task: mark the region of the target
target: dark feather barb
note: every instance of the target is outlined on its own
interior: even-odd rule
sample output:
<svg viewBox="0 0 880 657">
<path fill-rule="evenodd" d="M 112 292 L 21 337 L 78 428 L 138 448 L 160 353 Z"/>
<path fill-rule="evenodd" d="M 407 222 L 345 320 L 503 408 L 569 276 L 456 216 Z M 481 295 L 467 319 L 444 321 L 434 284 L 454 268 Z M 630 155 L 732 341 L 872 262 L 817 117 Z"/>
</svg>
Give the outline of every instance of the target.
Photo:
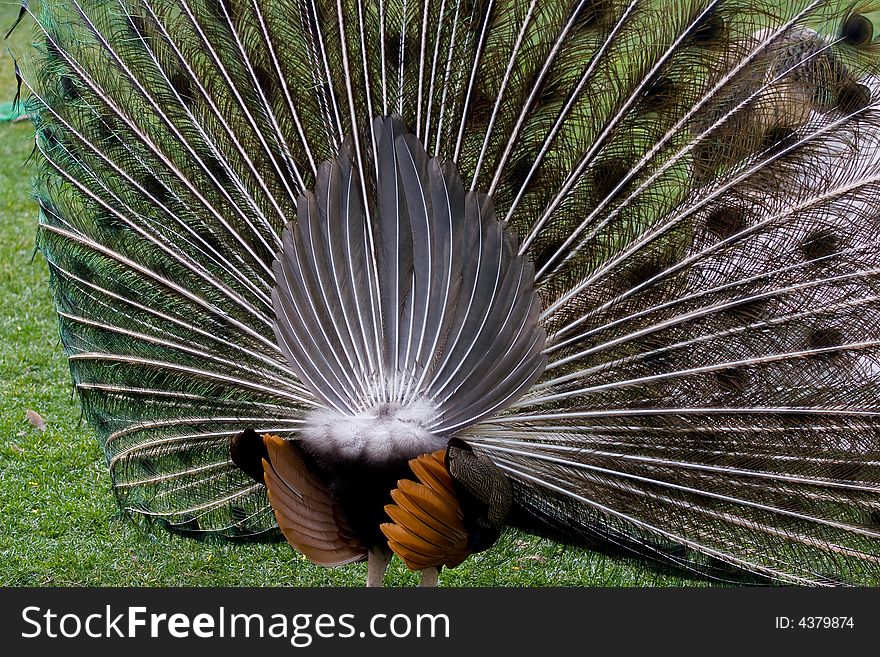
<svg viewBox="0 0 880 657">
<path fill-rule="evenodd" d="M 21 6 L 17 17 L 15 21 L 4 36 L 4 39 L 8 39 L 12 33 L 21 22 L 23 18 L 27 15 L 28 9 L 28 0 L 21 0 Z"/>
<path fill-rule="evenodd" d="M 880 544 L 880 248 L 880 65 L 874 3 L 821 0 L 528 0 L 339 0 L 71 0 L 45 4 L 37 13 L 37 63 L 19 77 L 37 128 L 38 245 L 48 262 L 63 342 L 83 408 L 105 451 L 121 507 L 185 531 L 239 538 L 273 531 L 279 513 L 291 535 L 328 564 L 358 558 L 375 547 L 359 531 L 376 538 L 393 483 L 410 459 L 460 440 L 511 482 L 511 522 L 574 542 L 609 543 L 695 572 L 728 578 L 728 568 L 783 582 L 878 584 Z M 321 500 L 332 549 L 298 519 L 297 486 Z M 412 510 L 425 491 L 407 484 L 399 516 L 440 542 L 434 520 Z M 299 442 L 294 452 L 273 441 L 275 462 L 233 438 L 265 434 Z M 261 478 L 268 472 L 278 501 L 274 516 Z M 424 544 L 391 528 L 415 555 Z M 442 496 L 441 517 L 458 507 Z M 370 505 L 366 517 L 342 517 Z"/>
</svg>

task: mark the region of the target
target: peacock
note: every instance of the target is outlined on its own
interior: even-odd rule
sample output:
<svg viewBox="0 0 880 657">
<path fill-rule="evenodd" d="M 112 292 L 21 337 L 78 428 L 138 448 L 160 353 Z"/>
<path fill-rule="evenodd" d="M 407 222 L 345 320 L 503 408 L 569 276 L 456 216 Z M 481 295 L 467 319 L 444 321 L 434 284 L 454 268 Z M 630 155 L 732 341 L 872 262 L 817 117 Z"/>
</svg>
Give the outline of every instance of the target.
<svg viewBox="0 0 880 657">
<path fill-rule="evenodd" d="M 45 257 L 62 341 L 81 406 L 103 449 L 120 509 L 190 535 L 241 538 L 280 535 L 312 562 L 329 567 L 368 561 L 367 585 L 380 586 L 394 554 L 429 584 L 515 527 L 568 543 L 621 550 L 701 576 L 805 585 L 878 584 L 880 577 L 880 43 L 874 31 L 880 4 L 866 0 L 60 0 L 31 7 L 24 0 L 18 21 L 33 22 L 34 47 L 18 57 L 20 93 L 35 123 L 34 190 L 39 203 L 38 248 Z"/>
</svg>

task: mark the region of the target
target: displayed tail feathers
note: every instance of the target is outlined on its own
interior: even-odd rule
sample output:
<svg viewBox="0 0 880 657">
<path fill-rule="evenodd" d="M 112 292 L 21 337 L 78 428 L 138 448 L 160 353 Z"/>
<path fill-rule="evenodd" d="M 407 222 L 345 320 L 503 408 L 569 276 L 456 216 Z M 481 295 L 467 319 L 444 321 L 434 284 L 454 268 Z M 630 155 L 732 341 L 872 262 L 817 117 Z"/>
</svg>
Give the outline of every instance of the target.
<svg viewBox="0 0 880 657">
<path fill-rule="evenodd" d="M 309 514 L 294 491 L 307 487 L 327 514 L 338 490 L 325 482 L 331 501 L 298 465 L 286 472 L 271 451 L 302 449 L 326 471 L 363 462 L 365 473 L 461 442 L 510 484 L 510 521 L 575 542 L 607 542 L 712 577 L 729 567 L 778 582 L 802 584 L 876 584 L 880 578 L 880 221 L 880 57 L 875 3 L 822 0 L 380 0 L 113 0 L 70 0 L 22 7 L 35 23 L 35 53 L 20 57 L 26 103 L 36 126 L 35 194 L 40 206 L 38 245 L 47 262 L 62 338 L 84 413 L 101 441 L 121 507 L 193 533 L 239 537 L 267 535 Z M 229 447 L 245 431 L 272 435 L 265 473 L 238 467 Z M 395 494 L 412 514 L 412 490 L 443 490 L 425 469 Z M 361 554 L 342 539 L 316 558 L 339 563 Z"/>
</svg>

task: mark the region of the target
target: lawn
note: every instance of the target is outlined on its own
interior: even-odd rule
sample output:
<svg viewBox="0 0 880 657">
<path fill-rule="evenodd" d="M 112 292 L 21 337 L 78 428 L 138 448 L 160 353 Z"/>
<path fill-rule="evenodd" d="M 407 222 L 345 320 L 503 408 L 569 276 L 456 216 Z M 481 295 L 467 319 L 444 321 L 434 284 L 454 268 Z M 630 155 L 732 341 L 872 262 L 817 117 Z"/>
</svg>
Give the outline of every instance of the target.
<svg viewBox="0 0 880 657">
<path fill-rule="evenodd" d="M 293 552 L 286 543 L 239 544 L 194 541 L 121 516 L 115 505 L 103 457 L 89 428 L 82 420 L 58 336 L 57 323 L 50 297 L 45 263 L 34 247 L 37 212 L 30 191 L 28 160 L 34 141 L 29 121 L 0 123 L 0 209 L 4 233 L 0 245 L 0 443 L 0 586 L 295 586 L 362 585 L 367 571 L 364 563 L 333 570 L 315 567 Z M 637 562 L 601 556 L 518 533 L 505 534 L 498 546 L 441 575 L 442 586 L 501 586 L 586 585 L 593 586 L 680 585 L 692 582 L 652 572 Z M 12 58 L 7 50 L 0 58 L 0 102 L 11 101 L 16 91 Z M 414 585 L 418 578 L 395 559 L 387 580 L 394 585 Z M 17 53 L 27 49 L 31 27 L 26 21 L 10 40 Z M 17 15 L 18 3 L 0 3 L 0 25 L 4 32 Z M 45 419 L 45 430 L 35 427 L 26 416 L 30 409 Z"/>
</svg>

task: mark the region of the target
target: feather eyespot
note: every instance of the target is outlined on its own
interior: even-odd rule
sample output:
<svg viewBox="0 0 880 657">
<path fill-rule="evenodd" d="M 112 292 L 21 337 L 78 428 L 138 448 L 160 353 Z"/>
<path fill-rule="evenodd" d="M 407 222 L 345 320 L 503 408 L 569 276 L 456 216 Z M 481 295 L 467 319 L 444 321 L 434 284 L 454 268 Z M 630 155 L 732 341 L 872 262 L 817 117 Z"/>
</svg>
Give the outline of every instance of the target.
<svg viewBox="0 0 880 657">
<path fill-rule="evenodd" d="M 611 159 L 603 162 L 599 162 L 594 168 L 591 176 L 593 184 L 594 196 L 597 201 L 605 199 L 612 195 L 630 171 L 631 166 L 622 160 L 616 159 Z"/>
<path fill-rule="evenodd" d="M 861 47 L 867 45 L 873 40 L 874 32 L 873 22 L 865 16 L 861 14 L 856 14 L 849 17 L 843 24 L 841 30 L 841 38 L 848 44 L 855 47 Z"/>
<path fill-rule="evenodd" d="M 749 376 L 747 370 L 741 367 L 731 367 L 719 371 L 715 373 L 716 380 L 721 388 L 726 391 L 739 393 L 744 390 L 748 382 Z"/>
<path fill-rule="evenodd" d="M 839 90 L 837 97 L 837 107 L 839 111 L 845 114 L 853 114 L 866 108 L 871 102 L 871 93 L 867 86 L 862 83 L 851 82 L 843 85 Z"/>
<path fill-rule="evenodd" d="M 79 90 L 73 80 L 70 76 L 62 75 L 59 80 L 59 85 L 64 96 L 73 101 L 79 97 Z"/>
<path fill-rule="evenodd" d="M 656 77 L 645 92 L 640 107 L 645 111 L 658 111 L 671 104 L 675 100 L 676 86 L 674 81 L 669 77 L 661 75 Z"/>
<path fill-rule="evenodd" d="M 704 47 L 714 45 L 722 39 L 726 33 L 726 25 L 723 17 L 716 12 L 712 11 L 703 15 L 697 22 L 693 28 L 690 35 L 692 41 L 695 45 Z"/>
<path fill-rule="evenodd" d="M 845 342 L 843 335 L 840 330 L 830 327 L 818 327 L 811 330 L 808 334 L 806 340 L 806 348 L 810 351 L 837 347 Z"/>
<path fill-rule="evenodd" d="M 581 30 L 588 29 L 596 26 L 605 15 L 607 8 L 602 0 L 583 0 L 571 9 L 571 20 L 575 30 Z"/>
<path fill-rule="evenodd" d="M 839 239 L 835 234 L 826 229 L 819 229 L 809 234 L 800 244 L 800 251 L 806 261 L 827 257 L 835 253 L 839 248 Z"/>
<path fill-rule="evenodd" d="M 183 102 L 188 103 L 194 98 L 192 91 L 192 81 L 184 72 L 177 72 L 170 76 L 169 81 L 170 85 Z"/>
<path fill-rule="evenodd" d="M 707 216 L 705 224 L 707 229 L 711 234 L 720 239 L 726 239 L 744 230 L 747 226 L 747 222 L 745 213 L 742 209 L 730 206 L 726 206 L 716 209 Z"/>
</svg>

